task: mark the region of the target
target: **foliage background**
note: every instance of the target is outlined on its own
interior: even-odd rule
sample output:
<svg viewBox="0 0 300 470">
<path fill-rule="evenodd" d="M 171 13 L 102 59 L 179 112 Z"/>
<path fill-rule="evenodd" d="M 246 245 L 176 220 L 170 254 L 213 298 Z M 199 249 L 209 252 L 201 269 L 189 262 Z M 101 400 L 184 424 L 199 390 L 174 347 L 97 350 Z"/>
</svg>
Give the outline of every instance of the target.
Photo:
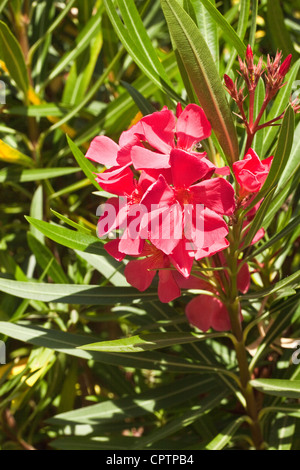
<svg viewBox="0 0 300 470">
<path fill-rule="evenodd" d="M 152 46 L 151 51 L 143 35 L 133 29 L 114 26 L 113 2 L 97 0 L 42 1 L 2 0 L 0 4 L 0 55 L 1 77 L 6 87 L 6 104 L 1 105 L 0 138 L 0 271 L 1 275 L 0 314 L 2 338 L 7 345 L 7 365 L 0 366 L 0 444 L 2 449 L 112 449 L 145 448 L 160 449 L 248 448 L 249 438 L 240 407 L 236 402 L 237 390 L 229 374 L 236 368 L 235 357 L 227 340 L 208 340 L 204 343 L 173 345 L 166 349 L 138 354 L 87 352 L 75 348 L 88 342 L 113 339 L 142 332 L 175 332 L 182 336 L 191 330 L 184 317 L 184 306 L 188 297 L 168 306 L 158 303 L 154 290 L 141 295 L 126 285 L 121 266 L 105 256 L 101 243 L 95 238 L 96 210 L 107 195 L 92 184 L 94 167 L 81 156 L 87 149 L 92 138 L 101 133 L 117 140 L 121 132 L 129 127 L 139 115 L 166 105 L 174 109 L 174 102 L 157 79 L 156 64 L 151 68 L 145 58 L 155 52 L 174 91 L 182 100 L 186 99 L 185 89 L 172 48 L 169 33 L 159 0 L 139 0 L 133 1 L 141 16 Z M 255 40 L 255 54 L 275 54 L 278 48 L 285 56 L 292 52 L 295 64 L 299 56 L 300 18 L 300 1 L 225 1 L 217 2 L 217 9 L 246 43 Z M 268 311 L 276 322 L 260 351 L 256 367 L 257 377 L 299 378 L 300 368 L 290 364 L 291 350 L 271 345 L 289 326 L 292 337 L 299 337 L 299 295 L 289 297 L 287 291 L 269 305 Z M 299 449 L 299 411 L 295 399 L 260 395 L 265 407 L 279 409 L 264 415 L 264 427 L 271 449 Z M 215 45 L 220 75 L 237 69 L 236 52 L 222 24 L 217 22 L 204 7 L 201 1 L 190 1 L 200 29 Z M 264 254 L 266 288 L 272 273 L 280 273 L 281 278 L 293 274 L 299 267 L 299 229 L 294 221 L 295 229 Z M 299 167 L 285 197 L 288 201 L 282 214 L 269 220 L 268 238 L 283 229 L 299 215 Z M 62 285 L 59 296 L 39 290 L 38 282 Z M 267 149 L 262 142 L 255 142 L 266 154 L 273 149 L 275 130 Z M 299 155 L 299 128 L 298 124 L 293 152 Z M 247 305 L 249 312 L 261 309 L 261 301 Z M 8 288 L 7 279 L 27 283 Z M 126 2 L 119 3 L 125 23 Z M 136 33 L 141 35 L 139 44 L 133 40 Z M 257 6 L 257 17 L 248 13 Z M 30 225 L 25 215 L 37 220 Z M 241 8 L 245 8 L 246 13 L 241 22 Z M 66 136 L 70 137 L 77 147 L 68 142 Z"/>
</svg>

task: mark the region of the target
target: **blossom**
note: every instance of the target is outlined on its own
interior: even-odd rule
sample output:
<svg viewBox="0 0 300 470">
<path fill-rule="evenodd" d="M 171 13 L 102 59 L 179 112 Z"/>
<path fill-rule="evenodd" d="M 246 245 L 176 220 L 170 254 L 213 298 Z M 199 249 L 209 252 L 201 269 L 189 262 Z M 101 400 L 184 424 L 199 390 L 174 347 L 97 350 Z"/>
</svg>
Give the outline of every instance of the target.
<svg viewBox="0 0 300 470">
<path fill-rule="evenodd" d="M 259 192 L 263 185 L 269 173 L 273 158 L 272 156 L 261 161 L 258 156 L 253 149 L 249 149 L 243 160 L 233 163 L 233 170 L 238 183 L 240 187 L 240 195 L 243 196 Z"/>
<path fill-rule="evenodd" d="M 232 185 L 222 178 L 210 178 L 211 169 L 204 159 L 200 160 L 194 155 L 178 149 L 173 149 L 170 154 L 171 172 L 168 183 L 165 177 L 161 174 L 143 199 L 144 203 L 155 205 L 157 209 L 151 211 L 146 215 L 141 224 L 148 230 L 148 239 L 159 249 L 167 255 L 172 255 L 176 267 L 182 266 L 181 273 L 187 277 L 190 273 L 191 265 L 190 254 L 184 247 L 185 241 L 189 240 L 193 243 L 196 259 L 213 254 L 227 247 L 228 243 L 226 239 L 228 228 L 222 215 L 232 215 L 235 209 L 234 191 Z M 165 236 L 161 219 L 168 220 L 167 228 L 171 227 L 172 231 L 170 236 Z M 185 237 L 182 237 L 182 230 L 185 226 Z"/>
</svg>

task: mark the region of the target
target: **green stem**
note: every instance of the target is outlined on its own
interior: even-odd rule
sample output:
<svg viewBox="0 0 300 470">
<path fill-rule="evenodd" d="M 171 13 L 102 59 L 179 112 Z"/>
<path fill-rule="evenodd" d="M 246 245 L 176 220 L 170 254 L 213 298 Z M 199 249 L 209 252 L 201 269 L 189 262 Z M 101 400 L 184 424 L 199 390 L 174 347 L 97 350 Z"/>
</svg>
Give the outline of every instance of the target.
<svg viewBox="0 0 300 470">
<path fill-rule="evenodd" d="M 244 336 L 240 318 L 240 313 L 241 309 L 240 304 L 237 284 L 238 268 L 238 251 L 240 243 L 242 220 L 238 219 L 236 224 L 232 227 L 230 235 L 230 245 L 228 263 L 231 273 L 231 284 L 226 304 L 230 317 L 232 332 L 235 338 L 234 345 L 238 362 L 240 375 L 240 384 L 241 390 L 246 402 L 246 411 L 251 420 L 250 427 L 255 448 L 258 450 L 262 449 L 263 443 L 263 438 L 258 416 L 258 409 L 253 389 L 250 383 L 251 378 Z"/>
</svg>

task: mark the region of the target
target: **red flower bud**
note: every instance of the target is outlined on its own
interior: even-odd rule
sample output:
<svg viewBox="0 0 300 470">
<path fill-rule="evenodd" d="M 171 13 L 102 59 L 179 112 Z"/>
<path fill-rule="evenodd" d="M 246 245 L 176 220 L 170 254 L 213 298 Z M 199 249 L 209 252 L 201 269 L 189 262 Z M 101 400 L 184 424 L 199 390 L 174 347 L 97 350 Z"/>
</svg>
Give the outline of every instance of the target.
<svg viewBox="0 0 300 470">
<path fill-rule="evenodd" d="M 234 87 L 234 83 L 232 79 L 226 74 L 225 73 L 224 78 L 225 84 L 228 89 L 228 90 L 232 91 Z"/>
<path fill-rule="evenodd" d="M 285 77 L 285 76 L 289 70 L 291 64 L 292 56 L 291 54 L 287 56 L 287 57 L 283 62 L 278 72 L 281 77 Z"/>
<path fill-rule="evenodd" d="M 249 60 L 253 59 L 253 52 L 251 47 L 248 43 L 246 54 L 246 58 L 247 60 L 251 59 Z"/>
</svg>

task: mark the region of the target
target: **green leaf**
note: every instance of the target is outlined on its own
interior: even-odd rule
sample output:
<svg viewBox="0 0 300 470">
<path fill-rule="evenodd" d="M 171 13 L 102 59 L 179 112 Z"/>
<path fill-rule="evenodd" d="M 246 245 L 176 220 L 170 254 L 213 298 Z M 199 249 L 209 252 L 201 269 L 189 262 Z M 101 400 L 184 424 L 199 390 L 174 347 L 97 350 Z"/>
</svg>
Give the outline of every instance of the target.
<svg viewBox="0 0 300 470">
<path fill-rule="evenodd" d="M 104 0 L 106 11 L 115 30 L 120 40 L 131 56 L 140 68 L 156 85 L 161 90 L 177 101 L 182 101 L 181 97 L 175 92 L 170 82 L 169 77 L 166 81 L 162 76 L 161 66 L 159 66 L 159 73 L 157 69 L 158 64 L 153 65 L 153 53 L 151 52 L 151 59 L 148 55 L 148 51 L 138 46 L 140 41 L 137 42 L 136 32 L 135 29 L 130 28 L 129 32 L 124 25 L 120 18 L 112 0 Z M 126 5 L 123 1 L 123 8 L 126 9 Z M 132 39 L 131 34 L 134 34 L 135 39 Z"/>
<path fill-rule="evenodd" d="M 69 355 L 85 359 L 90 359 L 107 364 L 144 369 L 179 372 L 221 374 L 229 375 L 227 371 L 217 367 L 211 366 L 205 366 L 195 361 L 192 362 L 176 356 L 162 353 L 150 352 L 139 353 L 138 355 L 127 353 L 110 353 L 91 351 L 90 352 L 79 349 L 79 346 L 86 344 L 88 336 L 74 334 L 33 326 L 26 326 L 19 324 L 14 324 L 7 322 L 0 322 L 0 333 L 27 343 L 51 349 Z M 89 337 L 90 340 L 94 339 Z"/>
<path fill-rule="evenodd" d="M 67 136 L 68 143 L 71 150 L 78 164 L 84 173 L 94 186 L 99 190 L 99 185 L 95 180 L 95 168 L 93 165 L 84 155 L 72 140 Z"/>
<path fill-rule="evenodd" d="M 72 249 L 94 254 L 102 255 L 106 253 L 101 242 L 100 242 L 98 238 L 84 233 L 71 230 L 64 227 L 35 219 L 33 219 L 30 217 L 26 217 L 29 223 L 36 227 L 39 231 L 52 240 L 62 245 Z"/>
<path fill-rule="evenodd" d="M 277 185 L 282 173 L 288 162 L 292 148 L 293 144 L 294 133 L 295 127 L 295 121 L 294 112 L 291 106 L 289 106 L 285 114 L 281 128 L 279 137 L 276 149 L 270 170 L 267 178 L 261 190 L 260 191 L 248 207 L 246 211 L 248 211 L 258 202 L 270 192 Z"/>
<path fill-rule="evenodd" d="M 29 51 L 28 58 L 28 63 L 31 64 L 35 53 L 39 48 L 42 43 L 51 35 L 60 24 L 71 9 L 78 0 L 68 0 L 70 1 L 66 4 L 65 4 L 60 14 L 56 17 L 54 22 L 50 25 L 46 32 L 39 38 L 37 42 L 33 44 Z"/>
<path fill-rule="evenodd" d="M 78 256 L 83 259 L 104 276 L 106 279 L 108 281 L 115 286 L 120 287 L 130 287 L 123 273 L 118 271 L 123 270 L 125 266 L 111 257 L 107 257 L 103 256 L 90 254 L 91 253 L 81 252 L 75 250 Z"/>
<path fill-rule="evenodd" d="M 227 395 L 228 391 L 224 391 L 220 392 L 218 391 L 215 393 L 210 393 L 207 397 L 202 400 L 198 406 L 194 406 L 188 411 L 180 416 L 175 418 L 168 422 L 165 426 L 161 427 L 156 430 L 152 432 L 147 436 L 141 438 L 136 449 L 144 449 L 163 439 L 188 426 L 192 425 L 196 421 L 202 416 L 218 406 L 223 398 Z"/>
<path fill-rule="evenodd" d="M 60 426 L 64 424 L 80 423 L 85 424 L 105 423 L 122 421 L 128 417 L 136 417 L 145 415 L 149 413 L 155 413 L 157 409 L 168 409 L 172 407 L 177 406 L 198 395 L 199 391 L 206 393 L 215 388 L 216 384 L 215 379 L 206 377 L 196 377 L 193 375 L 176 380 L 176 388 L 173 384 L 164 385 L 133 396 L 105 401 L 101 403 L 81 408 L 65 413 L 59 414 L 47 420 L 47 423 Z"/>
<path fill-rule="evenodd" d="M 289 100 L 292 93 L 295 82 L 297 78 L 300 65 L 300 60 L 298 60 L 293 66 L 287 75 L 286 74 L 285 80 L 287 83 L 279 92 L 266 118 L 266 121 L 269 121 L 281 115 L 285 110 L 289 104 Z M 262 158 L 268 156 L 267 152 L 271 151 L 272 144 L 273 144 L 278 133 L 278 126 L 272 126 L 265 129 L 263 152 L 261 156 Z"/>
<path fill-rule="evenodd" d="M 279 412 L 272 422 L 270 429 L 270 433 L 268 441 L 268 450 L 291 450 L 293 443 L 293 438 L 295 434 L 296 428 L 296 420 L 294 416 L 288 415 Z"/>
<path fill-rule="evenodd" d="M 27 101 L 27 94 L 29 87 L 29 80 L 26 66 L 24 57 L 20 46 L 14 35 L 11 32 L 7 25 L 2 21 L 0 21 L 0 59 L 4 61 L 8 71 L 12 79 L 13 79 L 20 90 L 23 91 L 25 97 L 25 101 Z"/>
<path fill-rule="evenodd" d="M 244 299 L 256 299 L 264 297 L 271 295 L 280 291 L 284 291 L 288 287 L 296 288 L 299 287 L 300 275 L 300 270 L 297 271 L 297 272 L 283 279 L 270 287 L 265 289 L 259 290 L 256 292 L 245 294 L 241 297 Z"/>
<path fill-rule="evenodd" d="M 170 2 L 170 0 L 162 0 L 161 2 L 171 35 L 176 45 L 182 61 L 185 66 L 191 82 L 201 105 L 203 108 L 230 164 L 238 159 L 239 152 L 237 136 L 231 112 L 226 98 L 224 89 L 213 59 L 209 49 L 202 35 L 193 21 L 177 2 Z"/>
<path fill-rule="evenodd" d="M 82 232 L 86 234 L 91 235 L 91 229 L 89 229 L 81 225 L 66 217 L 52 209 L 49 210 L 55 215 L 55 216 L 68 225 L 76 229 L 77 231 Z"/>
<path fill-rule="evenodd" d="M 291 398 L 295 398 L 300 399 L 300 381 L 295 381 L 279 379 L 256 379 L 250 381 L 251 386 L 257 390 L 268 395 L 272 395 L 280 397 Z"/>
<path fill-rule="evenodd" d="M 294 59 L 296 52 L 293 45 L 290 35 L 285 25 L 284 19 L 285 19 L 283 14 L 279 0 L 267 0 L 267 19 L 268 25 L 273 41 L 275 47 L 274 48 L 282 51 L 285 57 L 292 53 Z"/>
<path fill-rule="evenodd" d="M 92 38 L 86 51 L 85 49 L 76 59 L 72 66 L 64 89 L 62 101 L 73 106 L 80 103 L 84 98 L 93 77 L 98 58 L 102 48 L 103 42 L 103 26 Z M 85 0 L 82 4 L 87 4 Z M 79 42 L 79 36 L 76 41 Z M 84 24 L 88 23 L 87 19 Z"/>
<path fill-rule="evenodd" d="M 66 106 L 61 106 L 54 103 L 47 103 L 45 104 L 34 105 L 26 106 L 13 106 L 8 109 L 7 112 L 8 115 L 15 115 L 33 117 L 59 117 L 63 116 L 68 109 Z"/>
<path fill-rule="evenodd" d="M 213 18 L 208 11 L 204 6 L 201 0 L 184 0 L 184 7 L 188 14 L 193 18 L 205 40 L 210 50 L 215 62 L 217 69 L 219 69 L 219 45 L 217 25 L 216 21 Z M 215 6 L 215 0 L 210 0 L 213 5 Z"/>
<path fill-rule="evenodd" d="M 47 168 L 39 169 L 25 170 L 13 168 L 6 168 L 0 171 L 0 183 L 9 182 L 17 182 L 24 183 L 54 178 L 61 177 L 73 174 L 81 170 L 78 168 L 68 168 Z"/>
<path fill-rule="evenodd" d="M 254 217 L 254 218 L 250 224 L 250 227 L 243 241 L 243 244 L 240 251 L 244 251 L 252 242 L 252 241 L 256 234 L 260 229 L 263 226 L 263 222 L 265 217 L 268 212 L 268 210 L 274 194 L 275 188 L 273 188 L 266 197 L 256 213 Z"/>
<path fill-rule="evenodd" d="M 276 309 L 275 305 L 270 311 L 270 315 L 275 315 L 279 308 L 279 313 L 271 325 L 261 343 L 258 347 L 254 357 L 252 359 L 250 364 L 250 368 L 252 371 L 256 364 L 259 360 L 268 350 L 269 345 L 273 343 L 276 339 L 281 337 L 283 332 L 291 325 L 292 319 L 299 306 L 299 301 L 300 295 L 296 294 L 286 301 L 281 301 Z"/>
<path fill-rule="evenodd" d="M 237 36 L 243 41 L 247 30 L 249 17 L 250 7 L 250 0 L 242 0 L 238 3 L 240 4 L 239 16 L 237 30 Z M 234 49 L 231 54 L 230 59 L 227 64 L 225 73 L 228 74 L 232 69 L 235 59 L 236 59 L 237 51 Z"/>
<path fill-rule="evenodd" d="M 117 301 L 120 303 L 131 303 L 142 297 L 146 301 L 157 300 L 157 294 L 155 289 L 150 289 L 146 292 L 140 293 L 135 289 L 130 287 L 126 288 L 110 287 L 100 287 L 95 285 L 57 284 L 49 284 L 25 282 L 21 282 L 5 279 L 0 277 L 0 291 L 25 299 L 38 300 L 48 302 L 73 304 L 88 305 L 113 305 Z"/>
<path fill-rule="evenodd" d="M 164 68 L 157 55 L 141 19 L 140 15 L 135 4 L 134 0 L 117 0 L 117 1 L 123 21 L 127 29 L 128 33 L 135 45 L 136 49 L 139 49 L 143 55 L 145 61 L 149 63 L 150 67 L 167 83 L 171 85 L 169 78 Z"/>
<path fill-rule="evenodd" d="M 246 47 L 243 42 L 223 15 L 219 11 L 210 0 L 201 0 L 201 2 L 205 8 L 209 13 L 218 26 L 222 29 L 224 35 L 228 41 L 233 46 L 234 46 L 240 56 L 243 57 L 246 51 Z"/>
<path fill-rule="evenodd" d="M 54 282 L 58 283 L 62 283 L 64 284 L 68 283 L 68 279 L 63 270 L 61 266 L 57 261 L 48 247 L 41 243 L 32 233 L 28 232 L 27 234 L 27 238 L 29 246 L 36 258 L 37 262 L 43 270 L 48 266 L 50 261 L 52 262 L 51 266 L 48 271 L 48 275 L 52 278 Z"/>
<path fill-rule="evenodd" d="M 291 220 L 288 225 L 277 234 L 276 234 L 260 247 L 253 252 L 245 261 L 249 259 L 254 258 L 264 251 L 272 246 L 280 240 L 285 237 L 286 237 L 292 233 L 300 224 L 300 215 L 298 215 L 298 216 Z"/>
<path fill-rule="evenodd" d="M 256 90 L 255 97 L 254 114 L 255 118 L 258 116 L 259 112 L 262 107 L 265 96 L 265 86 L 264 82 L 262 78 L 260 78 Z M 263 146 L 264 145 L 265 127 L 257 132 L 254 138 L 252 146 L 251 146 L 259 156 L 262 154 Z M 260 124 L 264 124 L 265 122 L 266 117 L 266 113 L 264 112 L 262 119 L 260 120 Z"/>
<path fill-rule="evenodd" d="M 112 450 L 123 450 L 127 451 L 134 446 L 138 439 L 134 437 L 125 436 L 121 437 L 113 437 L 109 436 L 97 437 L 68 436 L 64 437 L 58 438 L 52 441 L 50 445 L 55 449 L 64 450 L 83 450 L 87 451 L 98 450 L 105 450 L 103 451 Z"/>
<path fill-rule="evenodd" d="M 240 417 L 231 423 L 208 444 L 206 445 L 205 449 L 208 450 L 222 450 L 232 439 L 232 438 L 236 432 L 245 421 L 245 417 Z"/>
<path fill-rule="evenodd" d="M 43 204 L 44 200 L 43 191 L 43 186 L 39 185 L 35 192 L 34 192 L 30 208 L 30 215 L 31 217 L 36 219 L 41 220 L 43 219 Z M 41 240 L 44 244 L 44 238 L 38 230 L 32 225 L 30 227 L 31 233 L 37 237 L 40 236 Z"/>
<path fill-rule="evenodd" d="M 9 0 L 1 0 L 0 3 L 0 12 L 1 14 L 3 10 L 6 6 Z"/>
<path fill-rule="evenodd" d="M 121 81 L 122 86 L 127 90 L 132 97 L 137 106 L 144 116 L 150 114 L 151 114 L 157 110 L 154 107 L 148 100 L 143 97 L 143 95 L 131 85 L 125 81 Z"/>
<path fill-rule="evenodd" d="M 81 346 L 81 349 L 96 351 L 119 352 L 137 352 L 156 349 L 173 346 L 181 344 L 191 343 L 215 337 L 224 336 L 224 334 L 219 334 L 217 333 L 209 335 L 197 335 L 193 333 L 184 333 L 170 332 L 168 333 L 163 333 L 145 334 L 122 339 L 110 341 L 104 341 L 92 344 Z"/>
<path fill-rule="evenodd" d="M 98 33 L 100 29 L 102 13 L 102 8 L 99 8 L 94 16 L 92 16 L 84 28 L 79 34 L 76 39 L 76 43 L 70 52 L 66 53 L 58 63 L 52 70 L 48 77 L 47 82 L 48 83 L 54 79 L 58 75 L 67 69 L 68 65 L 74 61 L 90 44 L 93 39 Z"/>
</svg>

